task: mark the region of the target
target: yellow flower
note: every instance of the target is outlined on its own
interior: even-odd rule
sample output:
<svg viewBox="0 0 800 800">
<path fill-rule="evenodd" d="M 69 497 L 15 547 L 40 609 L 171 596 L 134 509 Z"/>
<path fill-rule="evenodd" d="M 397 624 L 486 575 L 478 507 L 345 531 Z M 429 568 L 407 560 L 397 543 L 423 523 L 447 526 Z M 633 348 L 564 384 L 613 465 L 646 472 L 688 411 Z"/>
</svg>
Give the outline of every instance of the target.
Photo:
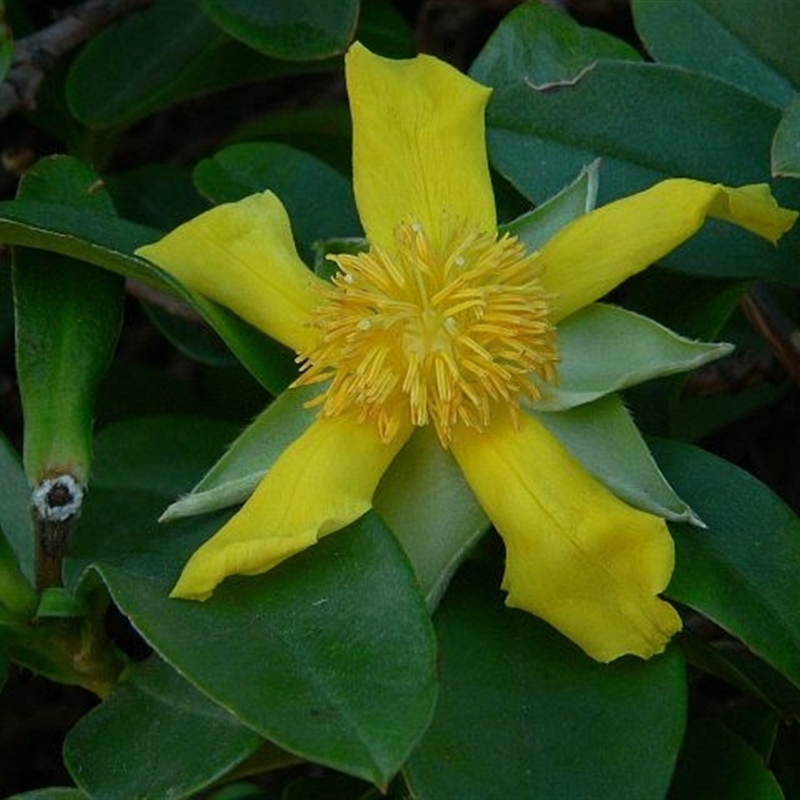
<svg viewBox="0 0 800 800">
<path fill-rule="evenodd" d="M 646 658 L 662 650 L 681 624 L 675 609 L 659 598 L 673 570 L 673 546 L 664 520 L 623 503 L 584 469 L 539 422 L 519 407 L 521 398 L 535 405 L 539 385 L 557 380 L 557 324 L 679 245 L 700 227 L 708 214 L 732 222 L 774 241 L 793 224 L 794 214 L 778 208 L 765 187 L 728 188 L 692 180 L 669 180 L 581 217 L 554 236 L 538 253 L 527 253 L 515 237 L 499 236 L 485 149 L 483 113 L 491 91 L 430 56 L 400 62 L 381 58 L 355 43 L 346 56 L 346 77 L 354 125 L 354 190 L 370 249 L 366 254 L 333 256 L 339 270 L 331 283 L 317 277 L 298 259 L 285 209 L 270 191 L 214 208 L 139 252 L 199 293 L 222 304 L 298 353 L 299 385 L 319 384 L 318 417 L 280 456 L 241 510 L 190 558 L 172 596 L 205 600 L 228 575 L 261 573 L 364 515 L 384 472 L 417 426 L 433 425 L 443 446 L 451 451 L 476 496 L 506 543 L 506 602 L 546 619 L 597 660 L 608 661 L 629 652 Z"/>
</svg>

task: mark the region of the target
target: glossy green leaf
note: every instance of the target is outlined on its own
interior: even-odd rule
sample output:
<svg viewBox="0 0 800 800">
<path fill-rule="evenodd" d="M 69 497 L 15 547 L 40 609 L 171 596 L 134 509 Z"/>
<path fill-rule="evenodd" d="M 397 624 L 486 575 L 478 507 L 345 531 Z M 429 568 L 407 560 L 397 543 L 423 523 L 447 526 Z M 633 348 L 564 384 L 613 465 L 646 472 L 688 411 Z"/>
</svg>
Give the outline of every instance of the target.
<svg viewBox="0 0 800 800">
<path fill-rule="evenodd" d="M 556 631 L 530 615 L 504 607 L 499 591 L 485 589 L 473 570 L 466 579 L 457 578 L 434 618 L 440 645 L 441 694 L 433 723 L 406 766 L 405 775 L 415 799 L 426 800 L 455 797 L 461 800 L 489 800 L 524 797 L 533 800 L 573 800 L 577 798 L 647 800 L 664 796 L 681 740 L 686 709 L 684 664 L 677 647 L 647 662 L 628 657 L 605 666 L 592 661 Z"/>
<path fill-rule="evenodd" d="M 91 129 L 121 128 L 161 108 L 196 95 L 269 78 L 323 68 L 318 62 L 315 66 L 271 60 L 229 38 L 203 13 L 198 4 L 165 0 L 157 0 L 151 6 L 130 15 L 92 38 L 72 63 L 66 82 L 66 95 L 72 114 Z"/>
<path fill-rule="evenodd" d="M 541 90 L 522 80 L 499 87 L 493 95 L 487 113 L 487 139 L 492 163 L 499 172 L 533 202 L 541 202 L 563 186 L 564 175 L 574 174 L 596 158 L 603 158 L 603 180 L 600 186 L 601 203 L 639 191 L 669 176 L 686 176 L 734 186 L 767 181 L 770 177 L 769 156 L 773 133 L 779 121 L 779 110 L 719 79 L 665 65 L 600 61 L 583 73 L 578 81 Z M 798 256 L 800 233 L 789 234 L 779 248 L 723 222 L 709 221 L 701 232 L 661 261 L 665 265 L 691 273 L 721 277 L 757 277 L 793 280 Z M 800 199 L 795 187 L 783 187 L 783 202 L 791 207 Z"/>
<path fill-rule="evenodd" d="M 314 241 L 335 237 L 360 235 L 361 231 L 351 185 L 348 180 L 322 161 L 298 150 L 278 143 L 246 143 L 229 146 L 198 164 L 193 175 L 199 190 L 216 204 L 235 201 L 254 193 L 270 189 L 280 198 L 289 215 L 295 240 L 301 255 L 310 263 Z"/>
<path fill-rule="evenodd" d="M 689 371 L 729 353 L 732 349 L 731 345 L 697 342 L 681 337 L 650 319 L 611 305 L 595 303 L 572 315 L 558 325 L 558 345 L 560 360 L 558 367 L 559 380 L 557 385 L 538 383 L 542 396 L 533 406 L 539 411 L 562 410 L 590 402 L 609 393 L 661 376 Z"/>
<path fill-rule="evenodd" d="M 578 178 L 546 202 L 507 224 L 500 226 L 500 233 L 507 233 L 518 237 L 524 244 L 528 252 L 534 252 L 539 249 L 561 228 L 594 208 L 597 194 L 599 162 L 595 162 L 582 170 Z"/>
<path fill-rule="evenodd" d="M 107 425 L 98 434 L 96 445 L 94 487 L 122 492 L 126 489 L 133 491 L 154 492 L 168 497 L 187 490 L 223 452 L 238 430 L 236 423 L 217 419 L 163 414 L 159 416 L 128 419 Z"/>
<path fill-rule="evenodd" d="M 770 762 L 771 767 L 778 778 L 785 793 L 786 800 L 796 800 L 800 795 L 800 763 L 797 758 L 797 754 L 800 750 L 800 728 L 796 725 L 790 727 L 786 726 L 779 730 L 775 745 Z"/>
<path fill-rule="evenodd" d="M 169 534 L 139 520 L 119 519 L 115 525 L 117 537 L 170 539 L 156 551 L 143 552 L 142 543 L 127 543 L 128 554 L 98 558 L 93 562 L 120 608 L 163 657 L 213 700 L 224 706 L 247 726 L 295 754 L 383 785 L 398 770 L 429 721 L 435 699 L 433 640 L 411 570 L 391 535 L 373 518 L 367 517 L 262 576 L 227 581 L 206 604 L 170 600 L 167 595 L 189 553 L 222 522 L 218 517 L 192 523 L 192 536 L 186 536 L 187 523 L 176 523 Z M 107 508 L 84 514 L 81 529 L 84 539 L 108 530 L 108 510 L 120 501 L 105 497 Z M 139 496 L 134 499 L 140 510 L 156 513 L 164 498 Z M 102 492 L 94 491 L 92 511 L 103 502 Z"/>
<path fill-rule="evenodd" d="M 122 218 L 159 230 L 170 230 L 209 209 L 209 203 L 197 192 L 192 180 L 191 170 L 187 167 L 166 163 L 154 163 L 104 177 L 104 183 L 114 201 L 115 208 Z"/>
<path fill-rule="evenodd" d="M 769 759 L 774 746 L 781 721 L 771 709 L 755 705 L 751 708 L 741 707 L 735 707 L 725 710 L 720 718 L 724 725 L 748 744 L 766 763 Z"/>
<path fill-rule="evenodd" d="M 8 440 L 0 432 L 0 527 L 14 552 L 23 573 L 31 582 L 34 577 L 34 546 L 30 512 L 30 487 L 27 480 L 18 454 Z"/>
<path fill-rule="evenodd" d="M 534 87 L 542 88 L 561 81 L 570 81 L 600 58 L 639 60 L 639 56 L 634 49 L 620 39 L 593 28 L 583 28 L 566 14 L 545 4 L 525 3 L 512 10 L 495 30 L 471 67 L 470 74 L 477 81 L 495 87 L 524 82 Z"/>
<path fill-rule="evenodd" d="M 112 356 L 122 321 L 124 286 L 119 276 L 99 270 L 79 261 L 39 250 L 18 249 L 15 253 L 13 280 L 16 316 L 16 362 L 25 421 L 24 450 L 25 469 L 32 484 L 37 484 L 49 475 L 67 473 L 85 484 L 90 469 L 94 396 Z M 17 194 L 21 202 L 62 202 L 90 208 L 100 214 L 113 215 L 112 201 L 103 190 L 97 188 L 97 175 L 79 161 L 67 157 L 42 160 L 26 174 Z"/>
<path fill-rule="evenodd" d="M 232 367 L 238 363 L 236 357 L 217 334 L 202 319 L 176 313 L 160 304 L 143 301 L 142 305 L 144 313 L 153 325 L 175 348 L 192 360 L 216 367 Z"/>
<path fill-rule="evenodd" d="M 772 145 L 772 171 L 775 176 L 780 176 L 794 178 L 800 177 L 800 95 L 786 107 L 775 133 Z"/>
<path fill-rule="evenodd" d="M 110 695 L 71 729 L 64 742 L 64 758 L 73 780 L 91 796 L 114 800 L 177 798 L 191 797 L 230 771 L 261 746 L 263 740 L 193 687 L 155 656 L 145 662 L 133 664 Z M 283 766 L 292 759 L 284 754 Z M 131 753 L 131 758 L 120 758 L 123 753 Z"/>
<path fill-rule="evenodd" d="M 202 0 L 202 6 L 206 12 L 225 32 L 252 48 L 274 58 L 292 61 L 301 61 L 328 58 L 343 52 L 353 37 L 359 13 L 359 0 L 340 0 L 336 4 L 325 0 L 279 0 L 268 3 L 254 3 L 249 0 Z"/>
<path fill-rule="evenodd" d="M 356 39 L 373 52 L 388 58 L 402 59 L 414 57 L 417 53 L 415 33 L 400 6 L 390 0 L 361 0 Z"/>
<path fill-rule="evenodd" d="M 228 138 L 229 144 L 264 140 L 283 143 L 319 158 L 338 170 L 343 175 L 352 175 L 352 123 L 348 106 L 344 102 L 300 108 L 281 109 L 246 119 Z"/>
<path fill-rule="evenodd" d="M 83 791 L 74 788 L 60 787 L 49 787 L 11 796 L 6 800 L 92 800 Z"/>
<path fill-rule="evenodd" d="M 674 491 L 660 470 L 631 417 L 618 395 L 610 394 L 594 402 L 561 412 L 533 414 L 538 419 L 588 471 L 620 497 L 632 505 L 667 519 L 698 524 L 699 520 L 690 507 Z"/>
<path fill-rule="evenodd" d="M 295 754 L 383 785 L 396 772 L 429 722 L 436 696 L 434 642 L 429 619 L 409 564 L 391 535 L 373 514 L 259 577 L 228 579 L 206 603 L 170 600 L 168 594 L 189 554 L 224 521 L 219 515 L 159 526 L 156 519 L 167 500 L 163 478 L 156 489 L 105 488 L 101 464 L 118 461 L 117 431 L 97 440 L 97 479 L 87 501 L 66 568 L 67 585 L 74 586 L 88 570 L 99 572 L 117 604 L 158 653 L 199 689 L 261 735 Z M 185 458 L 194 472 L 200 460 L 171 441 L 172 421 L 166 420 L 159 437 L 149 443 L 153 463 L 168 461 L 172 469 Z M 147 460 L 132 459 L 139 475 Z"/>
<path fill-rule="evenodd" d="M 656 60 L 713 75 L 728 81 L 778 107 L 786 105 L 800 87 L 800 57 L 797 51 L 795 34 L 800 24 L 800 6 L 793 0 L 731 0 L 674 0 L 666 4 L 661 0 L 633 0 L 632 7 L 636 28 L 648 51 Z"/>
<path fill-rule="evenodd" d="M 670 524 L 676 547 L 676 567 L 667 592 L 669 597 L 695 609 L 734 635 L 791 681 L 800 686 L 800 560 L 800 521 L 787 506 L 759 481 L 726 461 L 693 447 L 675 442 L 658 441 L 653 443 L 654 454 L 669 481 L 707 524 L 708 531 L 677 524 Z"/>
<path fill-rule="evenodd" d="M 737 642 L 724 639 L 707 642 L 696 632 L 685 629 L 679 636 L 678 640 L 689 663 L 699 671 L 716 677 L 759 701 L 781 720 L 792 721 L 800 719 L 800 689 L 754 654 Z"/>
<path fill-rule="evenodd" d="M 25 577 L 20 566 L 17 556 L 5 536 L 0 525 L 0 623 L 6 611 L 19 616 L 23 619 L 31 619 L 35 613 L 38 599 L 31 580 Z"/>
<path fill-rule="evenodd" d="M 161 232 L 106 214 L 72 205 L 34 201 L 0 201 L 0 242 L 31 247 L 69 256 L 148 284 L 159 290 L 182 298 L 199 311 L 241 361 L 266 388 L 276 394 L 283 390 L 296 374 L 293 354 L 241 320 L 228 310 L 191 292 L 173 278 L 145 260 L 132 255 L 135 249 L 159 239 Z"/>
<path fill-rule="evenodd" d="M 689 725 L 669 794 L 669 800 L 693 800 L 706 797 L 718 800 L 785 800 L 779 785 L 758 754 L 742 739 L 717 720 L 709 718 L 692 721 Z"/>
</svg>

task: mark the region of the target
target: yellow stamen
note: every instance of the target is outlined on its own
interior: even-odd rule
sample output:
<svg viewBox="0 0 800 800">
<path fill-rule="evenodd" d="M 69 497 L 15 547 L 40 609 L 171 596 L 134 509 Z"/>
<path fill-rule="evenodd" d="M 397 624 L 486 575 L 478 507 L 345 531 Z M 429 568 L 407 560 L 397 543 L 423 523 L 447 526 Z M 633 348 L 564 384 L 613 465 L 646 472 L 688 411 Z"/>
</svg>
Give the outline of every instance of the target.
<svg viewBox="0 0 800 800">
<path fill-rule="evenodd" d="M 542 271 L 535 254 L 528 255 L 517 238 L 474 231 L 464 224 L 450 225 L 439 248 L 429 239 L 419 222 L 407 221 L 398 226 L 394 254 L 374 246 L 367 254 L 329 256 L 340 268 L 314 316 L 319 335 L 316 345 L 298 356 L 302 371 L 295 386 L 330 381 L 325 391 L 310 404 L 320 406 L 323 416 L 335 416 L 356 408 L 361 422 L 374 421 L 383 440 L 390 441 L 405 420 L 419 426 L 433 423 L 444 447 L 448 446 L 457 423 L 482 431 L 490 424 L 493 406 L 501 401 L 516 417 L 520 396 L 534 401 L 541 396 L 530 375 L 554 383 L 558 358 L 548 296 L 539 280 Z"/>
</svg>

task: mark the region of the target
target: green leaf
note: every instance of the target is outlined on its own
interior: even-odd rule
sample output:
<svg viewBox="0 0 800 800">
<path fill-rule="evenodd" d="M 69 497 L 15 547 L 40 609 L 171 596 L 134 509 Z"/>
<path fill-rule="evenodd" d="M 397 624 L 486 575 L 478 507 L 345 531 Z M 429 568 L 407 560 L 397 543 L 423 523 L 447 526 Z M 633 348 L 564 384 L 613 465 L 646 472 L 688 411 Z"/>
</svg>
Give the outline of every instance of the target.
<svg viewBox="0 0 800 800">
<path fill-rule="evenodd" d="M 656 60 L 712 75 L 728 81 L 778 107 L 786 105 L 800 87 L 800 58 L 797 52 L 795 32 L 800 26 L 800 6 L 792 0 L 771 0 L 768 6 L 761 0 L 681 0 L 665 3 L 661 0 L 633 0 L 632 7 L 636 28 L 648 51 Z"/>
<path fill-rule="evenodd" d="M 236 438 L 224 454 L 193 488 L 190 492 L 171 504 L 161 516 L 163 522 L 225 508 L 243 502 L 253 491 L 265 472 L 291 442 L 304 432 L 314 419 L 314 412 L 304 408 L 303 404 L 319 390 L 313 388 L 302 390 L 288 390 L 275 399 L 261 415 Z"/>
<path fill-rule="evenodd" d="M 68 473 L 84 484 L 90 470 L 92 429 L 95 393 L 110 361 L 121 325 L 124 294 L 123 283 L 118 276 L 98 270 L 78 261 L 37 250 L 16 250 L 14 260 L 13 283 L 16 317 L 16 362 L 25 421 L 24 442 L 24 465 L 30 481 L 36 485 L 48 475 Z M 97 189 L 97 177 L 92 170 L 73 158 L 58 158 L 41 160 L 25 176 L 17 193 L 21 201 L 55 201 L 82 205 L 102 213 L 113 214 L 113 205 L 105 192 Z"/>
<path fill-rule="evenodd" d="M 226 774 L 262 746 L 262 739 L 194 688 L 155 656 L 142 663 L 133 664 L 110 695 L 71 729 L 64 742 L 65 763 L 76 783 L 92 797 L 102 797 L 106 800 L 129 800 L 133 798 L 184 798 L 192 796 Z M 134 758 L 120 758 L 123 753 L 136 753 Z M 285 754 L 282 766 L 293 760 Z"/>
<path fill-rule="evenodd" d="M 142 308 L 150 322 L 175 348 L 192 360 L 215 367 L 232 367 L 238 364 L 236 357 L 217 334 L 200 318 L 190 318 L 186 315 L 179 314 L 170 309 L 166 309 L 160 304 L 142 300 Z"/>
<path fill-rule="evenodd" d="M 34 544 L 30 510 L 30 487 L 27 480 L 18 454 L 8 440 L 0 433 L 0 527 L 13 550 L 23 573 L 30 582 L 34 580 Z"/>
<path fill-rule="evenodd" d="M 270 60 L 231 39 L 215 26 L 196 3 L 157 0 L 151 6 L 130 15 L 92 38 L 72 63 L 66 82 L 66 95 L 72 114 L 90 128 L 96 130 L 122 128 L 145 116 L 178 101 L 200 94 L 278 76 L 332 68 L 330 63 L 301 64 Z"/>
<path fill-rule="evenodd" d="M 146 283 L 161 291 L 180 297 L 197 309 L 249 370 L 267 389 L 276 394 L 283 390 L 297 373 L 292 353 L 241 320 L 228 310 L 190 291 L 170 276 L 145 260 L 131 254 L 139 247 L 157 240 L 161 232 L 106 214 L 72 205 L 31 201 L 0 202 L 0 241 L 12 245 L 21 245 L 62 254 L 105 268 L 129 278 Z"/>
<path fill-rule="evenodd" d="M 539 87 L 573 79 L 600 58 L 639 60 L 639 56 L 634 49 L 621 40 L 596 29 L 581 27 L 566 14 L 544 4 L 524 3 L 511 11 L 496 29 L 472 65 L 469 75 L 479 82 L 496 87 L 522 82 Z"/>
<path fill-rule="evenodd" d="M 536 382 L 543 396 L 531 407 L 543 411 L 562 410 L 590 402 L 609 393 L 661 376 L 689 371 L 729 353 L 732 349 L 731 345 L 697 342 L 681 337 L 650 319 L 614 306 L 595 303 L 570 316 L 558 325 L 559 380 L 557 385 Z"/>
<path fill-rule="evenodd" d="M 78 789 L 63 787 L 49 787 L 11 796 L 6 800 L 92 800 L 84 792 Z"/>
<path fill-rule="evenodd" d="M 184 491 L 193 484 L 223 451 L 238 431 L 238 425 L 229 421 L 193 416 L 163 415 L 122 420 L 108 425 L 99 432 L 96 443 L 94 487 L 122 492 L 126 490 L 152 492 L 168 497 Z"/>
<path fill-rule="evenodd" d="M 551 413 L 534 413 L 534 415 L 588 471 L 618 496 L 632 505 L 667 519 L 695 524 L 702 524 L 689 506 L 677 495 L 660 470 L 619 396 L 610 394 L 594 402 L 561 412 Z"/>
<path fill-rule="evenodd" d="M 772 755 L 770 765 L 778 778 L 785 793 L 786 800 L 796 800 L 800 795 L 800 763 L 798 763 L 797 754 L 800 750 L 800 730 L 797 725 L 789 727 L 787 726 L 780 729 Z"/>
<path fill-rule="evenodd" d="M 435 608 L 456 570 L 491 525 L 466 482 L 450 453 L 445 451 L 431 428 L 425 427 L 415 432 L 387 470 L 373 498 L 373 505 L 403 546 L 410 559 L 429 608 Z"/>
<path fill-rule="evenodd" d="M 35 615 L 38 599 L 31 580 L 25 577 L 15 553 L 9 543 L 0 525 L 0 624 L 8 611 L 24 620 L 29 620 Z"/>
<path fill-rule="evenodd" d="M 534 252 L 542 247 L 558 230 L 594 208 L 597 194 L 599 162 L 594 162 L 583 169 L 576 180 L 544 203 L 500 228 L 499 232 L 517 236 L 529 252 Z"/>
<path fill-rule="evenodd" d="M 707 642 L 698 634 L 686 629 L 677 637 L 689 664 L 706 674 L 714 676 L 745 693 L 757 699 L 776 716 L 789 722 L 800 719 L 800 688 L 790 682 L 757 656 L 744 648 L 740 643 L 724 639 L 717 641 Z"/>
<path fill-rule="evenodd" d="M 209 204 L 198 193 L 192 181 L 191 170 L 186 167 L 163 163 L 154 163 L 105 177 L 104 182 L 121 217 L 158 230 L 170 230 L 209 209 Z"/>
<path fill-rule="evenodd" d="M 257 192 L 272 190 L 285 206 L 292 224 L 292 230 L 300 253 L 309 264 L 312 258 L 312 246 L 316 241 L 335 237 L 360 235 L 361 231 L 351 184 L 330 166 L 316 158 L 293 148 L 278 143 L 245 143 L 230 146 L 218 152 L 211 158 L 201 161 L 195 169 L 194 178 L 199 190 L 216 204 L 235 201 Z"/>
<path fill-rule="evenodd" d="M 433 633 L 410 566 L 391 535 L 373 514 L 260 576 L 228 579 L 206 603 L 170 600 L 167 596 L 189 554 L 218 528 L 225 517 L 215 516 L 176 522 L 165 531 L 155 521 L 167 497 L 160 489 L 105 489 L 101 466 L 120 452 L 115 435 L 97 439 L 97 479 L 87 501 L 65 570 L 67 585 L 74 586 L 88 570 L 100 572 L 118 606 L 162 657 L 205 694 L 265 738 L 298 755 L 382 785 L 398 770 L 430 720 L 436 695 Z M 171 441 L 172 422 L 166 421 L 158 439 L 149 443 L 155 465 L 166 458 L 173 465 L 187 458 L 192 471 L 200 465 L 192 452 Z M 137 473 L 146 465 L 138 460 Z"/>
<path fill-rule="evenodd" d="M 50 474 L 67 472 L 86 482 L 91 461 L 91 434 L 95 392 L 109 362 L 121 322 L 123 284 L 117 277 L 72 260 L 39 251 L 17 251 L 14 268 L 14 292 L 17 311 L 17 366 L 25 420 L 24 463 L 31 482 L 38 483 Z"/>
<path fill-rule="evenodd" d="M 735 186 L 769 180 L 769 151 L 780 112 L 757 98 L 715 78 L 664 65 L 600 61 L 575 82 L 540 91 L 522 80 L 496 89 L 487 112 L 487 139 L 492 165 L 532 202 L 541 202 L 562 187 L 565 174 L 576 174 L 584 165 L 602 157 L 605 171 L 600 188 L 601 203 L 643 190 L 664 177 L 685 176 Z M 706 223 L 703 231 L 661 261 L 665 265 L 695 274 L 722 277 L 757 277 L 794 280 L 800 234 L 790 234 L 778 248 L 730 225 L 713 220 Z M 800 199 L 796 189 L 781 186 L 783 203 L 793 207 Z"/>
<path fill-rule="evenodd" d="M 414 31 L 400 8 L 388 0 L 361 0 L 356 39 L 373 52 L 388 58 L 402 59 L 414 57 L 417 53 Z"/>
<path fill-rule="evenodd" d="M 652 442 L 654 454 L 669 481 L 707 524 L 708 531 L 677 524 L 669 524 L 676 546 L 676 567 L 666 594 L 672 599 L 692 607 L 730 632 L 796 685 L 800 686 L 800 568 L 800 521 L 785 504 L 755 478 L 723 460 L 696 448 L 675 442 Z"/>
<path fill-rule="evenodd" d="M 669 794 L 669 800 L 695 800 L 702 797 L 712 797 L 716 800 L 784 800 L 784 795 L 771 772 L 765 767 L 762 759 L 747 743 L 717 720 L 707 718 L 690 722 Z"/>
<path fill-rule="evenodd" d="M 335 5 L 326 0 L 279 0 L 268 3 L 253 3 L 249 0 L 201 0 L 202 7 L 215 23 L 227 33 L 252 48 L 274 58 L 292 61 L 301 61 L 328 58 L 343 52 L 353 37 L 359 13 L 359 0 L 339 0 Z"/>
<path fill-rule="evenodd" d="M 433 722 L 406 766 L 405 777 L 418 800 L 521 798 L 618 800 L 621 790 L 626 800 L 651 800 L 665 794 L 683 730 L 686 707 L 684 664 L 676 647 L 647 662 L 628 657 L 605 666 L 592 661 L 557 632 L 533 616 L 504 607 L 499 591 L 486 589 L 474 570 L 458 576 L 434 618 L 440 645 L 441 694 Z"/>
<path fill-rule="evenodd" d="M 794 178 L 800 177 L 800 95 L 786 107 L 776 130 L 772 144 L 771 158 L 773 175 Z"/>
<path fill-rule="evenodd" d="M 283 143 L 323 160 L 344 175 L 352 175 L 352 124 L 349 108 L 343 103 L 302 108 L 291 108 L 273 111 L 260 116 L 254 116 L 244 120 L 228 139 L 230 144 L 264 140 Z"/>
</svg>

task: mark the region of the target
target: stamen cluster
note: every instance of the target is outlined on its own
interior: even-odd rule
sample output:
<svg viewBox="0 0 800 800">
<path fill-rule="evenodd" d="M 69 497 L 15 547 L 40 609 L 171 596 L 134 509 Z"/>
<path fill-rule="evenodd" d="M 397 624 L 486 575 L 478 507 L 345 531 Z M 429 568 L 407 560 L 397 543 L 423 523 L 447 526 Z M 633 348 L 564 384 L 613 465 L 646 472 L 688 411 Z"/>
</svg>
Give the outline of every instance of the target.
<svg viewBox="0 0 800 800">
<path fill-rule="evenodd" d="M 340 268 L 316 313 L 315 324 L 320 334 L 316 347 L 300 355 L 301 373 L 296 386 L 330 381 L 324 392 L 313 401 L 327 417 L 355 411 L 360 422 L 373 420 L 383 441 L 391 440 L 405 421 L 421 427 L 432 422 L 444 447 L 448 446 L 455 426 L 461 424 L 484 431 L 499 403 L 517 415 L 520 397 L 535 401 L 541 396 L 531 376 L 554 383 L 558 358 L 548 296 L 538 279 L 542 270 L 534 254 L 528 255 L 516 237 L 479 232 L 464 224 L 449 225 L 436 247 L 418 222 L 403 222 L 396 231 L 395 248 L 390 252 L 374 245 L 366 254 L 329 256 Z"/>
</svg>

